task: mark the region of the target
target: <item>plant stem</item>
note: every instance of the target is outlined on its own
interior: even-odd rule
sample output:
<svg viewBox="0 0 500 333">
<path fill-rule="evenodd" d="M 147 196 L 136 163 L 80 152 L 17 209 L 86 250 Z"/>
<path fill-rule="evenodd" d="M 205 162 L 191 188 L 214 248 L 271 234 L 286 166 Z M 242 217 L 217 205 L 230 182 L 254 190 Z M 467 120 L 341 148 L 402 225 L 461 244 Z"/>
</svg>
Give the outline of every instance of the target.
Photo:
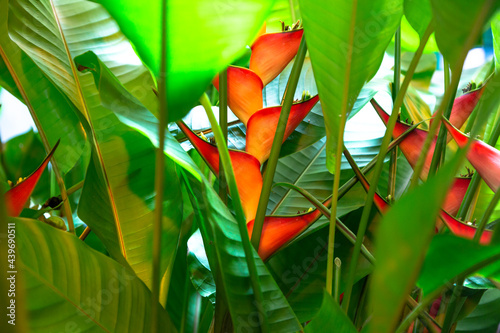
<svg viewBox="0 0 500 333">
<path fill-rule="evenodd" d="M 264 301 L 263 295 L 260 286 L 259 277 L 253 255 L 252 245 L 250 242 L 245 217 L 237 187 L 228 149 L 223 137 L 222 131 L 219 126 L 214 115 L 207 95 L 204 93 L 200 99 L 200 103 L 204 107 L 212 127 L 219 152 L 222 161 L 232 200 L 237 222 L 248 267 L 252 287 L 256 300 L 256 305 L 258 312 L 263 315 L 262 332 L 269 332 L 266 312 L 263 307 Z"/>
<path fill-rule="evenodd" d="M 84 241 L 88 235 L 89 235 L 91 231 L 90 227 L 87 226 L 79 237 L 80 240 Z"/>
<path fill-rule="evenodd" d="M 253 228 L 251 241 L 256 250 L 258 250 L 265 216 L 272 186 L 273 180 L 277 165 L 280 151 L 293 100 L 298 81 L 307 50 L 306 42 L 303 36 L 301 41 L 289 79 L 282 107 L 269 158 L 267 164 L 267 168 L 264 175 L 263 184 Z"/>
<path fill-rule="evenodd" d="M 83 187 L 84 183 L 84 180 L 82 180 L 68 189 L 67 190 L 67 196 L 69 196 L 71 195 Z"/>
<path fill-rule="evenodd" d="M 401 68 L 401 27 L 399 26 L 395 34 L 395 43 L 394 76 L 392 90 L 392 98 L 394 103 L 397 95 L 399 91 L 400 84 Z M 391 153 L 389 170 L 388 183 L 388 191 L 387 196 L 389 202 L 393 202 L 395 198 L 396 179 L 397 171 L 397 159 L 398 151 L 397 146 Z"/>
<path fill-rule="evenodd" d="M 291 14 L 292 22 L 293 23 L 297 22 L 296 21 L 296 17 L 294 5 L 294 0 L 289 0 L 289 6 Z"/>
<path fill-rule="evenodd" d="M 156 194 L 155 201 L 153 233 L 152 286 L 152 302 L 151 306 L 152 316 L 151 331 L 154 333 L 160 332 L 160 315 L 159 311 L 160 303 L 160 273 L 161 251 L 162 226 L 163 218 L 163 209 L 165 165 L 165 134 L 168 121 L 167 91 L 168 87 L 167 82 L 167 18 L 167 9 L 166 1 L 162 1 L 161 26 L 161 49 L 160 70 L 158 80 L 159 103 L 158 128 L 158 139 L 159 145 L 156 151 L 155 168 L 155 192 Z M 168 290 L 164 293 L 168 296 Z"/>
<path fill-rule="evenodd" d="M 227 100 L 227 69 L 224 69 L 219 75 L 219 123 L 221 127 L 224 140 L 227 145 L 228 138 L 227 115 L 228 111 Z M 223 167 L 219 167 L 219 195 L 223 203 L 227 205 L 227 183 L 226 179 L 224 175 L 224 171 Z M 219 158 L 219 165 L 222 166 L 221 158 Z"/>
<path fill-rule="evenodd" d="M 339 302 L 339 285 L 341 273 L 341 262 L 340 258 L 336 257 L 334 261 L 335 267 L 335 279 L 334 296 L 334 300 L 337 302 Z"/>
<path fill-rule="evenodd" d="M 369 216 L 373 203 L 373 199 L 382 170 L 385 156 L 391 139 L 393 130 L 395 126 L 401 105 L 402 105 L 404 96 L 412 78 L 420 58 L 423 53 L 423 49 L 434 29 L 434 22 L 431 20 L 421 40 L 418 48 L 411 62 L 399 92 L 394 103 L 392 112 L 388 122 L 385 134 L 383 138 L 373 176 L 372 185 L 369 189 L 366 202 L 363 210 L 359 228 L 358 227 L 357 239 L 350 264 L 347 282 L 342 306 L 347 312 L 349 305 L 352 292 L 352 288 L 354 283 L 354 276 L 359 256 L 360 247 L 367 228 Z"/>
</svg>

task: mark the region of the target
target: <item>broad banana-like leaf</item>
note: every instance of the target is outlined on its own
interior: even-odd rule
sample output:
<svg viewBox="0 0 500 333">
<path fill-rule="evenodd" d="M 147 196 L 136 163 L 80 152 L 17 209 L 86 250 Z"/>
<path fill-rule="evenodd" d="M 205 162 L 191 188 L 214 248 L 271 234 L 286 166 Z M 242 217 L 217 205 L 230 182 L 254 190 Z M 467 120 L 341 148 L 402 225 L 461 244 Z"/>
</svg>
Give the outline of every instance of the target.
<svg viewBox="0 0 500 333">
<path fill-rule="evenodd" d="M 305 34 L 324 115 L 327 135 L 327 169 L 334 174 L 336 163 L 340 163 L 341 156 L 336 156 L 336 150 L 341 120 L 340 116 L 349 114 L 363 85 L 373 77 L 379 68 L 386 48 L 399 25 L 403 11 L 403 0 L 368 0 L 333 2 L 326 0 L 300 0 L 300 5 L 304 23 Z"/>
<path fill-rule="evenodd" d="M 140 278 L 150 287 L 152 276 L 152 238 L 154 219 L 155 185 L 155 146 L 147 136 L 123 123 L 114 112 L 133 113 L 140 107 L 147 111 L 123 86 L 105 65 L 91 51 L 74 59 L 79 68 L 93 74 L 86 74 L 95 80 L 95 94 L 84 95 L 89 113 L 89 131 L 93 137 L 93 149 L 77 213 L 101 239 L 112 256 L 119 261 L 126 260 Z M 162 248 L 162 259 L 160 270 L 161 277 L 172 263 L 179 235 L 179 227 L 182 216 L 182 197 L 175 164 L 167 157 L 165 170 L 163 231 Z"/>
<path fill-rule="evenodd" d="M 85 116 L 88 108 L 84 95 L 91 91 L 95 93 L 91 76 L 82 76 L 78 74 L 78 69 L 72 59 L 87 51 L 93 51 L 106 65 L 126 88 L 153 112 L 157 111 L 157 99 L 153 91 L 155 84 L 148 69 L 143 65 L 111 16 L 101 5 L 83 0 L 44 0 L 40 1 L 24 0 L 10 0 L 9 17 L 9 35 L 35 62 L 42 70 L 68 97 Z"/>
<path fill-rule="evenodd" d="M 36 125 L 45 147 L 48 151 L 60 139 L 59 149 L 54 156 L 54 160 L 62 174 L 68 172 L 80 158 L 83 152 L 88 151 L 85 133 L 77 114 L 77 110 L 73 105 L 51 80 L 47 78 L 43 72 L 31 58 L 9 38 L 8 31 L 12 28 L 8 27 L 8 22 L 13 14 L 9 13 L 9 4 L 12 5 L 12 1 L 6 0 L 0 0 L 0 6 L 2 10 L 0 14 L 0 81 L 2 86 L 26 104 Z"/>
<path fill-rule="evenodd" d="M 151 332 L 151 293 L 139 278 L 131 271 L 110 258 L 92 249 L 76 237 L 39 221 L 18 218 L 12 221 L 17 229 L 16 242 L 19 259 L 18 263 L 26 288 L 26 306 L 29 317 L 28 325 L 32 332 L 61 332 L 69 329 L 100 332 Z M 166 311 L 158 303 L 160 323 L 165 330 L 171 332 L 176 332 Z"/>
<path fill-rule="evenodd" d="M 167 74 L 168 80 L 167 97 L 170 121 L 180 120 L 195 104 L 215 75 L 229 65 L 243 53 L 246 46 L 251 44 L 262 25 L 274 2 L 266 0 L 236 0 L 229 2 L 225 0 L 169 0 L 167 4 L 166 32 Z M 157 0 L 150 1 L 145 5 L 134 0 L 129 0 L 117 2 L 113 0 L 98 0 L 111 14 L 118 23 L 122 31 L 133 43 L 142 59 L 158 78 L 160 74 L 162 25 L 162 7 L 163 1 Z"/>
</svg>

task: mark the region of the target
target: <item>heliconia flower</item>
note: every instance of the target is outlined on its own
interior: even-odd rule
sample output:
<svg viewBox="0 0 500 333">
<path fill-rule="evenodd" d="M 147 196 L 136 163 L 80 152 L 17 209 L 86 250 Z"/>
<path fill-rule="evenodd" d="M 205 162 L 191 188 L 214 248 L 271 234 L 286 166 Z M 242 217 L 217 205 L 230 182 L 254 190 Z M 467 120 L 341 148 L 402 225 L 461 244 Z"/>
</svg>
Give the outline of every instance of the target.
<svg viewBox="0 0 500 333">
<path fill-rule="evenodd" d="M 262 176 L 260 172 L 260 163 L 255 157 L 243 151 L 229 150 L 229 152 L 241 201 L 247 222 L 254 219 L 255 217 L 263 183 Z M 214 145 L 200 138 L 183 122 L 177 122 L 178 125 L 188 138 L 193 145 L 204 159 L 214 174 L 218 176 L 219 172 L 219 155 L 218 148 Z"/>
<path fill-rule="evenodd" d="M 461 177 L 456 177 L 453 183 L 451 188 L 447 194 L 445 201 L 442 207 L 442 209 L 448 212 L 453 215 L 456 215 L 464 198 L 470 183 L 471 178 Z"/>
<path fill-rule="evenodd" d="M 473 239 L 477 228 L 462 222 L 458 220 L 442 209 L 439 215 L 441 219 L 452 232 L 456 235 L 464 238 Z M 491 230 L 483 230 L 480 240 L 480 244 L 487 245 L 490 243 L 493 234 Z"/>
<path fill-rule="evenodd" d="M 276 106 L 262 109 L 255 113 L 249 120 L 247 125 L 246 142 L 246 151 L 256 157 L 262 163 L 269 157 L 279 119 L 282 106 Z M 319 99 L 318 94 L 308 100 L 292 105 L 283 140 L 283 143 L 295 129 L 314 106 Z"/>
<path fill-rule="evenodd" d="M 257 39 L 251 47 L 252 52 L 250 60 L 250 69 L 252 70 L 262 79 L 264 86 L 266 85 L 279 75 L 297 53 L 303 33 L 303 29 L 299 29 L 295 30 L 273 33 L 266 33 L 257 38 Z"/>
<path fill-rule="evenodd" d="M 399 147 L 408 161 L 410 165 L 414 168 L 420 156 L 421 150 L 427 136 L 427 131 L 416 128 L 410 133 L 400 142 Z M 431 163 L 436 143 L 436 137 L 432 143 L 430 148 L 422 172 L 421 177 L 424 181 L 427 177 Z M 398 121 L 397 121 L 392 134 L 393 138 L 396 138 L 408 130 L 411 126 Z M 373 98 L 371 103 L 386 126 L 390 117 Z"/>
<path fill-rule="evenodd" d="M 14 217 L 18 216 L 21 212 L 26 203 L 29 199 L 44 170 L 45 170 L 59 143 L 59 140 L 54 146 L 50 152 L 46 157 L 41 164 L 31 175 L 27 177 L 9 190 L 5 194 L 5 198 L 7 209 L 8 215 Z"/>
<path fill-rule="evenodd" d="M 478 102 L 484 91 L 484 84 L 481 88 L 466 93 L 456 98 L 455 98 L 449 120 L 452 125 L 460 129 L 471 114 Z M 432 118 L 431 122 L 434 120 Z"/>
<path fill-rule="evenodd" d="M 262 260 L 267 260 L 269 257 L 294 239 L 309 227 L 313 223 L 320 218 L 322 214 L 318 209 L 315 209 L 310 212 L 295 216 L 266 216 L 265 218 L 258 252 Z M 254 220 L 250 220 L 247 224 L 249 235 L 251 237 L 253 230 Z"/>
<path fill-rule="evenodd" d="M 471 147 L 467 155 L 467 158 L 472 165 L 490 188 L 495 192 L 497 191 L 500 186 L 500 151 L 493 147 L 479 140 L 473 140 Z M 470 138 L 458 130 L 445 120 L 444 122 L 449 132 L 460 147 L 464 147 Z"/>
<path fill-rule="evenodd" d="M 256 112 L 263 108 L 263 99 L 262 95 L 263 85 L 261 78 L 252 70 L 241 67 L 229 66 L 227 71 L 228 81 L 228 95 L 227 97 L 228 105 L 231 110 L 246 126 L 249 118 Z M 218 75 L 214 78 L 213 83 L 217 90 L 219 90 L 219 77 Z"/>
</svg>

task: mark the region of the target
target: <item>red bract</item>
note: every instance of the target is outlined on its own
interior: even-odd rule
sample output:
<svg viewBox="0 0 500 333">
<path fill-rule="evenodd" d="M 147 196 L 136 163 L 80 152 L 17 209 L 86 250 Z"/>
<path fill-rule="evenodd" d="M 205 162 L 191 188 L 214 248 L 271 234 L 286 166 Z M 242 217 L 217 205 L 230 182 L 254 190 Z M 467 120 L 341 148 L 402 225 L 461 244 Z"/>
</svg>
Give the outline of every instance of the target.
<svg viewBox="0 0 500 333">
<path fill-rule="evenodd" d="M 477 229 L 474 227 L 464 223 L 456 219 L 445 211 L 441 209 L 440 216 L 441 220 L 445 223 L 450 230 L 456 235 L 464 238 L 473 239 Z M 480 240 L 480 244 L 486 245 L 490 243 L 492 235 L 492 230 L 484 230 L 481 236 Z"/>
<path fill-rule="evenodd" d="M 47 166 L 57 147 L 60 141 L 58 141 L 44 160 L 38 168 L 29 176 L 5 193 L 5 198 L 7 210 L 9 216 L 18 216 L 21 212 L 26 203 L 29 199 L 33 191 L 43 172 Z"/>
<path fill-rule="evenodd" d="M 317 209 L 305 214 L 294 216 L 266 216 L 265 218 L 258 252 L 262 260 L 266 260 L 272 255 L 304 231 L 321 216 L 321 212 Z M 251 237 L 255 220 L 251 220 L 247 225 L 249 236 Z"/>
<path fill-rule="evenodd" d="M 231 110 L 246 126 L 249 118 L 256 112 L 263 107 L 263 99 L 262 95 L 263 85 L 261 78 L 254 72 L 252 70 L 240 67 L 229 66 L 227 71 L 228 81 L 228 93 L 227 102 Z M 219 76 L 217 75 L 213 81 L 214 86 L 219 90 Z"/>
<path fill-rule="evenodd" d="M 471 114 L 478 102 L 483 93 L 485 85 L 479 89 L 469 92 L 456 98 L 453 105 L 449 120 L 451 124 L 460 129 Z M 432 118 L 431 122 L 434 120 Z"/>
<path fill-rule="evenodd" d="M 458 211 L 463 200 L 470 183 L 471 178 L 456 177 L 454 181 L 450 190 L 447 194 L 445 201 L 442 207 L 442 209 L 448 212 L 453 215 L 456 215 Z"/>
<path fill-rule="evenodd" d="M 251 47 L 252 51 L 250 62 L 250 69 L 254 71 L 262 79 L 264 86 L 276 78 L 293 58 L 298 50 L 303 33 L 303 29 L 299 29 L 297 30 L 264 34 L 257 38 L 257 39 Z"/>
<path fill-rule="evenodd" d="M 247 125 L 246 144 L 246 151 L 254 156 L 262 163 L 268 159 L 279 120 L 281 110 L 282 106 L 280 106 L 261 109 L 250 118 Z M 300 123 L 317 102 L 319 98 L 317 95 L 306 101 L 292 105 L 283 140 L 283 143 Z"/>
<path fill-rule="evenodd" d="M 256 158 L 246 152 L 231 150 L 229 152 L 240 197 L 243 208 L 247 221 L 254 219 L 262 188 L 262 176 L 260 172 L 260 163 Z M 178 122 L 178 125 L 188 138 L 209 166 L 216 176 L 219 174 L 219 153 L 217 147 L 199 137 L 193 132 L 182 122 Z"/>
<path fill-rule="evenodd" d="M 467 158 L 472 165 L 490 188 L 495 192 L 497 191 L 500 186 L 500 151 L 489 145 L 481 141 L 473 140 L 471 147 L 467 155 Z M 449 132 L 460 147 L 464 147 L 469 139 L 470 138 L 451 125 L 449 122 L 445 121 L 445 124 Z"/>
<path fill-rule="evenodd" d="M 403 139 L 399 145 L 399 147 L 408 161 L 410 165 L 414 168 L 420 156 L 421 151 L 427 135 L 427 131 L 416 128 Z M 428 153 L 423 170 L 422 171 L 421 178 L 425 180 L 427 177 L 435 147 L 436 139 L 434 139 Z M 408 130 L 411 126 L 397 121 L 392 134 L 393 138 L 396 138 Z M 371 102 L 373 106 L 386 126 L 389 119 L 389 116 L 373 98 Z"/>
</svg>

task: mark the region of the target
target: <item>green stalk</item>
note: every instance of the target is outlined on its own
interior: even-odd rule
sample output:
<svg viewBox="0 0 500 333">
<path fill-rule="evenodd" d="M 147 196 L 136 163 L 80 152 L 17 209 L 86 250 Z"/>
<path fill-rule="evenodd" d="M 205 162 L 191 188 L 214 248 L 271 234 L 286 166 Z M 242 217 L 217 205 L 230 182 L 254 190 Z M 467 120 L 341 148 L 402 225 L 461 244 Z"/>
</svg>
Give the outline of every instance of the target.
<svg viewBox="0 0 500 333">
<path fill-rule="evenodd" d="M 307 50 L 306 42 L 303 36 L 301 41 L 289 79 L 283 103 L 269 158 L 267 162 L 267 168 L 264 175 L 263 184 L 255 219 L 251 241 L 254 248 L 258 250 L 266 211 L 272 187 L 273 180 L 277 165 L 280 151 L 293 100 L 298 81 L 305 57 Z"/>
<path fill-rule="evenodd" d="M 227 144 L 228 139 L 227 116 L 228 111 L 227 100 L 227 69 L 224 69 L 219 75 L 219 123 L 221 127 L 224 140 Z M 227 204 L 227 182 L 224 173 L 223 166 L 219 170 L 219 195 L 223 203 Z M 222 165 L 222 161 L 219 157 L 219 165 Z"/>
<path fill-rule="evenodd" d="M 392 98 L 394 103 L 397 95 L 399 91 L 400 84 L 401 68 L 401 27 L 399 26 L 395 34 L 395 43 L 394 76 L 393 84 L 392 89 Z M 396 180 L 397 170 L 397 160 L 398 150 L 397 148 L 391 151 L 389 172 L 388 181 L 388 191 L 387 195 L 389 202 L 393 202 L 395 197 Z"/>
<path fill-rule="evenodd" d="M 477 172 L 476 172 L 473 177 L 470 184 L 460 208 L 457 216 L 464 220 L 471 203 L 476 193 L 478 187 L 480 183 L 481 178 Z M 489 145 L 494 147 L 500 136 L 500 118 L 497 120 L 493 130 L 487 142 Z"/>
<path fill-rule="evenodd" d="M 446 146 L 447 142 L 448 132 L 445 125 L 442 122 L 441 125 L 436 143 L 435 148 L 430 167 L 429 172 L 429 176 L 435 175 L 439 165 L 444 162 L 445 158 Z M 449 120 L 451 114 L 458 86 L 458 80 L 457 85 L 452 93 L 452 96 L 449 101 L 447 107 L 444 117 Z M 447 72 L 449 77 L 449 72 L 447 67 L 448 65 L 445 61 L 445 82 L 446 80 L 446 74 Z M 445 85 L 445 89 L 449 89 L 451 85 Z"/>
<path fill-rule="evenodd" d="M 430 22 L 421 40 L 418 48 L 412 60 L 399 92 L 394 103 L 392 112 L 387 125 L 386 131 L 381 144 L 379 155 L 375 168 L 372 182 L 373 186 L 369 189 L 366 202 L 363 210 L 359 228 L 358 227 L 357 239 L 350 264 L 347 282 L 342 306 L 347 312 L 349 305 L 352 292 L 352 288 L 354 283 L 354 275 L 358 259 L 362 241 L 364 237 L 367 228 L 369 216 L 373 203 L 373 199 L 380 176 L 382 171 L 384 160 L 392 135 L 403 99 L 418 63 L 423 53 L 423 49 L 434 29 L 434 21 Z"/>
<path fill-rule="evenodd" d="M 443 332 L 448 332 L 456 317 L 458 311 L 457 306 L 458 300 L 461 294 L 463 289 L 463 285 L 465 278 L 461 278 L 463 279 L 458 280 L 452 294 L 450 302 L 447 309 L 443 325 Z M 500 191 L 497 191 L 492 199 L 489 204 L 482 217 L 474 235 L 473 240 L 474 242 L 479 243 L 482 233 L 483 233 L 488 222 L 500 199 Z M 488 143 L 493 146 L 495 146 L 497 141 L 500 134 L 500 121 L 498 121 Z M 480 180 L 479 176 L 476 178 Z"/>
<path fill-rule="evenodd" d="M 160 303 L 160 272 L 161 250 L 162 225 L 163 215 L 164 180 L 165 158 L 164 152 L 165 150 L 165 134 L 168 116 L 167 97 L 167 63 L 167 48 L 166 44 L 167 26 L 166 22 L 167 18 L 167 6 L 165 1 L 162 2 L 161 39 L 161 58 L 160 71 L 158 79 L 159 104 L 158 127 L 158 137 L 159 145 L 156 151 L 155 168 L 155 192 L 156 194 L 155 201 L 153 233 L 153 254 L 152 263 L 153 267 L 152 274 L 152 302 L 151 306 L 152 316 L 151 331 L 154 333 L 160 332 L 160 315 L 159 311 Z M 166 291 L 165 295 L 168 295 L 168 291 Z"/>
<path fill-rule="evenodd" d="M 336 257 L 334 261 L 335 267 L 335 277 L 334 282 L 335 280 L 334 293 L 334 300 L 337 302 L 339 302 L 339 285 L 341 273 L 341 262 L 340 258 Z"/>
<path fill-rule="evenodd" d="M 231 195 L 239 231 L 241 236 L 242 242 L 250 276 L 252 287 L 256 300 L 256 306 L 259 313 L 263 315 L 262 332 L 269 332 L 269 328 L 265 311 L 263 307 L 264 301 L 263 295 L 260 286 L 259 277 L 253 256 L 253 250 L 249 238 L 245 217 L 240 198 L 228 149 L 223 136 L 222 131 L 213 113 L 208 97 L 205 92 L 200 99 L 200 103 L 204 107 L 210 122 L 212 128 L 219 152 Z"/>
</svg>

